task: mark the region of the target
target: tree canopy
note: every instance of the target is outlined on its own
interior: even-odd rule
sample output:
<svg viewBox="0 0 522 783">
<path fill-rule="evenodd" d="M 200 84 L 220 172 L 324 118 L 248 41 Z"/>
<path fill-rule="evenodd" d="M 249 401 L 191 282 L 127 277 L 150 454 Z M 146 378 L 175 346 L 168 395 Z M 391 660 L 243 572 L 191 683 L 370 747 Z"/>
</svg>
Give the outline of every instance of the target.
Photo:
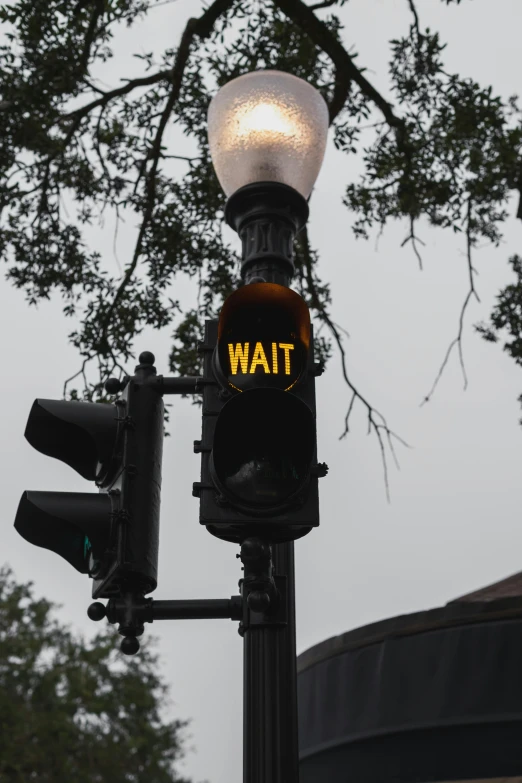
<svg viewBox="0 0 522 783">
<path fill-rule="evenodd" d="M 421 218 L 462 236 L 470 277 L 457 335 L 449 347 L 441 372 L 453 350 L 460 352 L 466 309 L 476 292 L 472 250 L 483 241 L 499 244 L 511 195 L 522 192 L 522 117 L 516 98 L 498 96 L 491 87 L 447 70 L 444 61 L 445 45 L 438 32 L 424 28 L 415 0 L 404 0 L 412 19 L 403 36 L 390 42 L 389 84 L 376 84 L 357 55 L 343 45 L 341 22 L 335 12 L 347 0 L 329 0 L 307 4 L 302 0 L 214 0 L 188 21 L 178 43 L 162 52 L 138 53 L 143 74 L 132 79 L 122 70 L 119 83 L 109 88 L 101 79 L 104 64 L 113 56 L 115 35 L 125 26 L 136 26 L 166 0 L 16 0 L 0 8 L 5 40 L 0 49 L 0 252 L 10 281 L 34 303 L 58 290 L 64 297 L 64 312 L 78 323 L 70 338 L 81 354 L 85 395 L 101 394 L 103 381 L 132 357 L 134 339 L 145 326 L 174 328 L 170 367 L 174 373 L 197 374 L 200 366 L 196 347 L 205 317 L 215 317 L 226 295 L 237 285 L 238 257 L 223 235 L 224 196 L 214 174 L 207 145 L 206 114 L 209 101 L 219 86 L 248 71 L 270 68 L 291 72 L 316 86 L 328 103 L 332 138 L 338 150 L 363 160 L 364 170 L 359 180 L 346 183 L 344 203 L 354 217 L 354 233 L 363 239 L 392 220 L 403 220 L 407 228 L 405 242 L 423 264 L 416 226 Z M 331 291 L 319 274 L 319 257 L 305 229 L 296 240 L 296 288 L 302 293 L 319 325 L 325 326 L 318 341 L 319 358 L 327 360 L 333 343 L 340 350 L 349 393 L 344 435 L 356 402 L 363 405 L 382 448 L 393 436 L 382 416 L 353 383 L 346 362 L 342 331 L 330 316 Z M 99 254 L 89 249 L 84 230 L 112 211 L 118 221 L 137 222 L 136 242 L 120 276 L 111 275 Z M 522 289 L 520 259 L 510 260 L 518 281 L 502 293 L 491 323 L 478 326 L 488 340 L 497 340 L 506 328 L 512 337 L 506 348 L 522 364 Z M 182 274 L 198 281 L 198 307 L 186 310 L 173 297 L 173 283 Z M 179 156 L 166 137 L 174 125 L 184 133 L 194 152 Z M 100 370 L 94 379 L 89 370 L 92 363 Z M 462 0 L 440 0 L 448 5 Z"/>
<path fill-rule="evenodd" d="M 175 763 L 183 756 L 182 731 L 187 723 L 177 720 L 166 722 L 162 716 L 167 690 L 158 673 L 156 656 L 150 651 L 150 641 L 142 646 L 140 656 L 130 658 L 122 655 L 117 648 L 117 634 L 110 629 L 97 635 L 89 644 L 57 621 L 53 615 L 53 605 L 44 599 L 35 598 L 31 584 L 18 584 L 9 568 L 4 566 L 0 574 L 0 779 L 18 783 L 31 780 L 53 783 L 76 781 L 80 783 L 188 783 L 175 771 Z"/>
</svg>

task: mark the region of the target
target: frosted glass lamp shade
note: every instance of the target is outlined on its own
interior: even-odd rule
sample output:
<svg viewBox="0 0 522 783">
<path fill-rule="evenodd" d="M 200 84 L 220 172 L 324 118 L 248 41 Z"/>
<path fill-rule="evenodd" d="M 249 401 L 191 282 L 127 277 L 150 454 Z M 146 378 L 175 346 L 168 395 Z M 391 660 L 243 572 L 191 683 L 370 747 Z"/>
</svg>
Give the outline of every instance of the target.
<svg viewBox="0 0 522 783">
<path fill-rule="evenodd" d="M 318 91 L 305 81 L 288 73 L 272 70 L 250 72 L 225 84 L 211 101 L 208 113 L 208 132 L 211 156 L 218 179 L 227 197 L 249 183 L 270 181 L 286 184 L 308 199 L 321 167 L 325 150 L 329 118 L 327 105 Z"/>
</svg>

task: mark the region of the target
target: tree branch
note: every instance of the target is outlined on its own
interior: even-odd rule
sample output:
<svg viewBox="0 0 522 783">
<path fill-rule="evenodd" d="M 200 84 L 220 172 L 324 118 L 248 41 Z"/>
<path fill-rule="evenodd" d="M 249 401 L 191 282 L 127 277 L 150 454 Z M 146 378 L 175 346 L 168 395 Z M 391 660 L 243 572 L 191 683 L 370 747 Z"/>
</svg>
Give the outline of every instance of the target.
<svg viewBox="0 0 522 783">
<path fill-rule="evenodd" d="M 148 10 L 153 10 L 159 7 L 172 4 L 173 3 L 178 1 L 176 0 L 163 0 L 163 2 L 157 2 L 152 5 L 148 6 Z"/>
<path fill-rule="evenodd" d="M 415 218 L 410 214 L 410 232 L 401 244 L 401 247 L 404 247 L 408 242 L 412 242 L 412 247 L 418 261 L 420 270 L 423 271 L 423 265 L 422 258 L 419 251 L 417 247 L 417 242 L 423 245 L 425 244 L 415 233 Z"/>
<path fill-rule="evenodd" d="M 209 36 L 215 23 L 221 14 L 230 8 L 235 0 L 217 0 L 198 18 L 190 18 L 187 23 L 182 35 L 171 74 L 171 90 L 165 108 L 162 113 L 149 158 L 152 162 L 151 168 L 147 176 L 145 208 L 132 260 L 128 267 L 105 316 L 101 329 L 100 346 L 112 352 L 107 343 L 107 330 L 114 311 L 134 273 L 138 264 L 142 249 L 143 240 L 154 210 L 156 194 L 156 177 L 161 155 L 162 140 L 165 129 L 180 93 L 185 69 L 190 53 L 190 49 L 193 41 L 196 36 L 203 39 Z"/>
<path fill-rule="evenodd" d="M 89 60 L 91 48 L 95 38 L 98 20 L 103 16 L 105 8 L 105 4 L 104 0 L 96 0 L 94 9 L 91 16 L 84 43 L 84 47 L 80 59 L 80 72 L 83 73 L 87 68 Z"/>
<path fill-rule="evenodd" d="M 353 384 L 348 375 L 346 364 L 346 356 L 339 328 L 332 320 L 327 312 L 323 303 L 317 293 L 313 277 L 311 252 L 307 228 L 306 225 L 298 236 L 305 266 L 305 276 L 313 308 L 317 311 L 319 319 L 323 321 L 330 331 L 337 345 L 341 358 L 341 364 L 344 381 L 352 393 L 351 399 L 345 416 L 344 429 L 339 438 L 343 439 L 349 433 L 349 421 L 355 403 L 358 399 L 366 409 L 368 420 L 368 434 L 373 430 L 377 437 L 381 454 L 386 493 L 388 501 L 390 500 L 388 468 L 384 438 L 387 442 L 394 461 L 398 468 L 398 463 L 394 447 L 393 438 L 409 448 L 409 445 L 403 439 L 390 429 L 383 415 L 372 406 Z"/>
<path fill-rule="evenodd" d="M 418 13 L 415 4 L 414 0 L 407 0 L 411 11 L 414 18 L 414 26 L 417 36 L 420 36 L 420 25 Z"/>
<path fill-rule="evenodd" d="M 344 106 L 348 92 L 350 81 L 355 82 L 366 97 L 374 103 L 381 112 L 390 126 L 399 130 L 403 130 L 403 121 L 395 114 L 392 106 L 372 85 L 355 65 L 353 60 L 346 51 L 342 44 L 321 20 L 316 17 L 310 7 L 306 6 L 301 0 L 274 0 L 275 5 L 289 18 L 306 32 L 314 43 L 322 49 L 331 59 L 336 69 L 336 78 L 334 92 L 330 106 L 330 123 L 334 120 Z"/>
<path fill-rule="evenodd" d="M 519 173 L 516 188 L 519 194 L 519 201 L 516 215 L 517 219 L 522 219 L 522 159 L 519 164 Z"/>
<path fill-rule="evenodd" d="M 471 228 L 472 214 L 472 207 L 471 200 L 468 201 L 466 224 L 467 260 L 469 279 L 469 289 L 462 306 L 459 318 L 459 327 L 457 335 L 449 345 L 442 363 L 432 386 L 430 390 L 421 403 L 421 407 L 431 400 L 450 358 L 453 348 L 458 347 L 459 360 L 464 380 L 464 390 L 467 389 L 468 382 L 463 353 L 462 342 L 465 314 L 470 301 L 473 295 L 479 303 L 480 299 L 475 287 L 474 276 L 476 271 L 472 264 L 471 250 L 473 243 Z"/>
<path fill-rule="evenodd" d="M 80 108 L 76 109 L 69 113 L 61 115 L 57 121 L 59 123 L 70 118 L 81 119 L 99 106 L 104 106 L 113 99 L 129 93 L 138 87 L 151 85 L 159 82 L 163 80 L 168 80 L 172 78 L 172 69 L 168 69 L 157 72 L 146 77 L 141 77 L 133 80 L 129 80 L 125 85 L 107 92 L 102 92 L 101 97 L 96 99 Z"/>
<path fill-rule="evenodd" d="M 88 355 L 83 361 L 81 366 L 79 370 L 74 374 L 70 377 L 64 381 L 63 392 L 63 398 L 66 399 L 67 393 L 67 388 L 70 383 L 79 376 L 82 375 L 83 380 L 84 384 L 84 388 L 87 389 L 88 385 L 87 378 L 85 372 L 85 367 L 92 357 Z"/>
<path fill-rule="evenodd" d="M 325 8 L 334 6 L 338 1 L 339 0 L 324 0 L 324 1 L 311 6 L 308 6 L 309 10 L 314 11 Z"/>
<path fill-rule="evenodd" d="M 68 114 L 64 114 L 54 122 L 59 123 L 66 119 L 74 119 L 61 146 L 61 150 L 49 155 L 45 163 L 45 170 L 44 179 L 42 187 L 42 198 L 46 198 L 46 192 L 49 176 L 51 163 L 66 150 L 71 140 L 81 124 L 83 118 L 89 114 L 92 110 L 100 106 L 104 108 L 112 99 L 128 93 L 140 86 L 144 86 L 156 83 L 164 79 L 173 79 L 173 69 L 158 72 L 147 77 L 140 78 L 130 81 L 126 84 L 107 93 L 103 93 L 101 97 Z"/>
</svg>

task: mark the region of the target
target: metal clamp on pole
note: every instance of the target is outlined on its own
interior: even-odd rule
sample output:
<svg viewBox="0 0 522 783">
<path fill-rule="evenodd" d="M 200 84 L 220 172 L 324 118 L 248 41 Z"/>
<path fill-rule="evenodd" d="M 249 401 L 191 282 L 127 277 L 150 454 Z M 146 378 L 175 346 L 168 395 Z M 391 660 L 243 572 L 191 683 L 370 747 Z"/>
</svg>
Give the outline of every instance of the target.
<svg viewBox="0 0 522 783">
<path fill-rule="evenodd" d="M 286 576 L 278 576 L 273 573 L 272 553 L 270 545 L 256 538 L 247 538 L 241 546 L 241 551 L 238 556 L 244 564 L 244 576 L 239 582 L 243 604 L 243 616 L 239 628 L 241 637 L 251 628 L 263 626 L 284 626 L 288 623 L 287 598 L 287 581 Z"/>
<path fill-rule="evenodd" d="M 91 620 L 99 621 L 106 617 L 110 624 L 119 624 L 119 632 L 124 638 L 121 643 L 122 652 L 130 655 L 136 653 L 140 647 L 137 637 L 144 633 L 144 623 L 156 620 L 189 619 L 214 619 L 221 618 L 241 621 L 243 614 L 243 600 L 241 596 L 233 596 L 229 599 L 160 600 L 155 600 L 131 593 L 127 593 L 120 598 L 111 598 L 106 606 L 100 602 L 95 602 L 89 606 L 87 613 Z"/>
<path fill-rule="evenodd" d="M 203 392 L 204 378 L 197 376 L 167 377 L 162 376 L 157 376 L 154 380 L 154 387 L 157 392 L 163 395 L 182 394 L 180 395 L 198 394 Z"/>
</svg>

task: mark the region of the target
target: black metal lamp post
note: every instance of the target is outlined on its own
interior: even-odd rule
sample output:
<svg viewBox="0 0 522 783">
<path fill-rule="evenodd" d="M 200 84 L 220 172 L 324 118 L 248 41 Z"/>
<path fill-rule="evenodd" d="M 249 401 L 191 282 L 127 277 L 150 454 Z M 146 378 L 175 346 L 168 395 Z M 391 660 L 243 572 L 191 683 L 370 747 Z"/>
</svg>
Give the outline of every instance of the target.
<svg viewBox="0 0 522 783">
<path fill-rule="evenodd" d="M 242 241 L 242 279 L 244 284 L 273 283 L 289 287 L 294 274 L 293 241 L 309 216 L 307 201 L 322 164 L 328 127 L 328 109 L 320 94 L 310 85 L 297 77 L 277 71 L 258 71 L 235 79 L 222 87 L 210 104 L 208 120 L 210 149 L 217 176 L 228 198 L 225 214 L 226 222 L 236 230 Z M 297 720 L 294 543 L 290 542 L 273 545 L 270 570 L 286 587 L 286 622 L 280 625 L 267 623 L 251 624 L 244 634 L 244 783 L 299 783 Z M 270 562 L 270 548 L 262 541 L 249 539 L 243 542 L 241 555 L 245 568 L 244 588 L 252 560 L 263 563 L 263 556 Z M 262 608 L 258 592 L 250 595 L 250 608 Z"/>
<path fill-rule="evenodd" d="M 211 101 L 208 114 L 208 131 L 211 154 L 215 170 L 222 187 L 228 197 L 225 216 L 227 223 L 238 232 L 243 244 L 242 276 L 244 283 L 263 281 L 289 286 L 294 273 L 293 256 L 293 240 L 308 218 L 308 200 L 323 161 L 328 127 L 328 109 L 321 95 L 308 83 L 292 75 L 278 71 L 268 70 L 249 73 L 226 84 Z"/>
</svg>

